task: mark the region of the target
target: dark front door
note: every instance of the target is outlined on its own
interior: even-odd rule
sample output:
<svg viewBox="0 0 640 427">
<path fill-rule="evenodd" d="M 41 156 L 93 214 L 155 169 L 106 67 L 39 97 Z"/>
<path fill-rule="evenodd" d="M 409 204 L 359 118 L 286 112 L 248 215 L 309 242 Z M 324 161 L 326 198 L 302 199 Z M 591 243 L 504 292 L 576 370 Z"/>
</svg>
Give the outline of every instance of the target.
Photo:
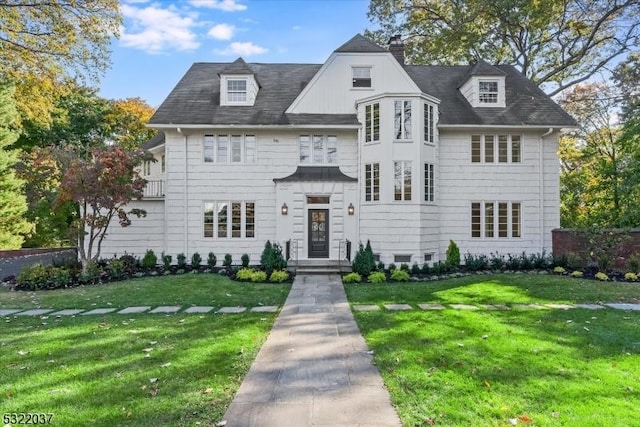
<svg viewBox="0 0 640 427">
<path fill-rule="evenodd" d="M 309 245 L 308 254 L 309 258 L 329 258 L 329 209 L 312 209 L 308 211 L 309 220 L 308 218 L 308 237 Z"/>
</svg>

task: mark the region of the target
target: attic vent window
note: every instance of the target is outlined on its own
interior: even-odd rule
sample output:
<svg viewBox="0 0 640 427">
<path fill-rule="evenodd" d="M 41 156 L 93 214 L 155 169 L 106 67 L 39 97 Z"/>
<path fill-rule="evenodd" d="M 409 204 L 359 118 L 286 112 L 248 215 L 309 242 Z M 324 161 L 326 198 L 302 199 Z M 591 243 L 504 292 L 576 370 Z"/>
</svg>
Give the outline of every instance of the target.
<svg viewBox="0 0 640 427">
<path fill-rule="evenodd" d="M 371 67 L 352 67 L 352 88 L 372 88 L 371 71 Z"/>
<path fill-rule="evenodd" d="M 227 96 L 228 102 L 239 103 L 247 103 L 247 81 L 243 79 L 228 79 L 227 82 Z"/>
<path fill-rule="evenodd" d="M 498 82 L 494 81 L 479 81 L 479 102 L 485 104 L 494 104 L 498 103 Z"/>
</svg>

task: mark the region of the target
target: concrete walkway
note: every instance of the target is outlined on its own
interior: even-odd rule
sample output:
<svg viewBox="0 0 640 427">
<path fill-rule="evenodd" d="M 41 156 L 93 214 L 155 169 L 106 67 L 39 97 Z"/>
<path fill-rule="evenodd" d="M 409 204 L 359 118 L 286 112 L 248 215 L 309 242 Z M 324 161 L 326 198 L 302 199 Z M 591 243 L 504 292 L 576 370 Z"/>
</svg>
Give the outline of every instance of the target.
<svg viewBox="0 0 640 427">
<path fill-rule="evenodd" d="M 295 280 L 287 300 L 269 335 L 224 417 L 227 427 L 338 426 L 401 426 L 399 418 L 391 405 L 389 396 L 350 310 L 339 276 L 322 276 L 298 275 Z"/>
</svg>

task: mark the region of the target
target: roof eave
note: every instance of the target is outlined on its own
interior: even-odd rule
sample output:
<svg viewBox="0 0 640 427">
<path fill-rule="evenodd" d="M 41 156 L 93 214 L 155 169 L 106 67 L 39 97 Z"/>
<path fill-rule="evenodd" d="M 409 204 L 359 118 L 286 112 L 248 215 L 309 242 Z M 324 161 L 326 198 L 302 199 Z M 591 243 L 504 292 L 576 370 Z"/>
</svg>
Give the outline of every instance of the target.
<svg viewBox="0 0 640 427">
<path fill-rule="evenodd" d="M 149 124 L 146 126 L 155 129 L 225 129 L 232 128 L 255 129 L 309 129 L 321 127 L 327 129 L 357 129 L 361 128 L 361 124 L 294 124 L 272 125 L 250 124 Z"/>
</svg>

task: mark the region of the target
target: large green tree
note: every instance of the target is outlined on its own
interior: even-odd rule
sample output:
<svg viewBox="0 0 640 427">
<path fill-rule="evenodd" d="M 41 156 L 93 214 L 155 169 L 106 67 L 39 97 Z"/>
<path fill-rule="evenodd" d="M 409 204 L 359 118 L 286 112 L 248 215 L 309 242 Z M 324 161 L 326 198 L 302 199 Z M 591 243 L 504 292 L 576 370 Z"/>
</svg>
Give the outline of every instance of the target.
<svg viewBox="0 0 640 427">
<path fill-rule="evenodd" d="M 602 0 L 585 2 L 578 0 L 371 0 L 368 16 L 378 29 L 366 33 L 379 42 L 386 42 L 391 35 L 400 34 L 405 40 L 407 57 L 410 62 L 447 64 L 467 62 L 481 58 L 490 62 L 513 64 L 549 94 L 554 95 L 593 76 L 633 48 L 637 48 L 640 32 L 640 0 Z"/>
<path fill-rule="evenodd" d="M 16 177 L 13 167 L 17 160 L 18 152 L 10 148 L 18 136 L 16 125 L 18 118 L 15 102 L 13 97 L 14 91 L 13 87 L 6 84 L 0 84 L 0 249 L 13 249 L 20 248 L 24 239 L 23 235 L 31 230 L 31 225 L 24 219 L 24 215 L 27 210 L 27 204 L 26 199 L 22 193 L 23 181 Z"/>
<path fill-rule="evenodd" d="M 21 117 L 46 123 L 52 110 L 56 95 L 66 87 L 60 83 L 69 78 L 95 82 L 110 64 L 110 43 L 113 36 L 118 36 L 122 19 L 118 0 L 67 0 L 61 1 L 39 0 L 0 0 L 0 80 L 9 80 L 16 84 L 18 107 Z"/>
</svg>

